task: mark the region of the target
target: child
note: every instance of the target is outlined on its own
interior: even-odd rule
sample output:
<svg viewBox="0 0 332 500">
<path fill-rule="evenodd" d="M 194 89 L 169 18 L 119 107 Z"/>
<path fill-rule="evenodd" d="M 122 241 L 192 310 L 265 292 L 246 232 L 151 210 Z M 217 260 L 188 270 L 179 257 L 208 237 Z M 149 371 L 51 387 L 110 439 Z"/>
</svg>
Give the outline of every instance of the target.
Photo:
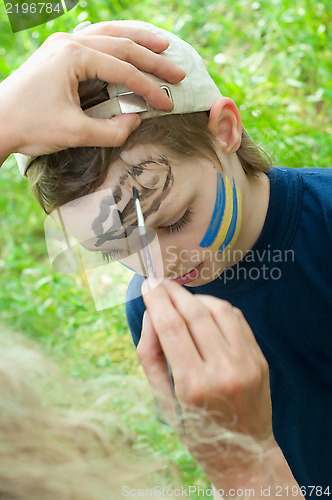
<svg viewBox="0 0 332 500">
<path fill-rule="evenodd" d="M 102 413 L 94 411 L 92 415 L 77 411 L 90 402 L 88 385 L 64 387 L 56 370 L 21 338 L 0 327 L 0 497 L 20 499 L 55 498 L 103 499 L 119 498 L 120 493 L 125 496 L 145 493 L 151 497 L 152 491 L 147 485 L 146 476 L 151 475 L 157 481 L 158 459 L 149 465 L 140 464 L 141 454 L 136 454 L 129 436 L 119 421 L 111 402 L 116 394 L 113 387 L 109 398 L 110 404 Z M 75 82 L 70 81 L 73 67 L 80 72 L 90 71 L 89 63 L 96 64 L 98 42 L 102 37 L 105 51 L 105 35 L 109 36 L 110 46 L 127 46 L 124 38 L 112 38 L 119 35 L 128 36 L 152 46 L 168 46 L 167 41 L 134 26 L 131 32 L 109 22 L 93 27 L 88 37 L 81 37 L 75 47 L 88 57 L 80 61 L 72 56 L 74 36 L 61 38 L 65 43 L 50 63 L 47 56 L 59 39 L 48 40 L 29 61 L 1 85 L 0 94 L 6 107 L 0 118 L 5 134 L 0 139 L 0 158 L 4 157 L 13 151 L 33 151 L 41 153 L 59 148 L 57 140 L 62 135 L 69 144 L 78 140 L 75 136 L 87 122 L 96 124 L 96 130 L 90 129 L 89 141 L 102 140 L 103 131 L 109 131 L 104 138 L 107 144 L 114 144 L 116 138 L 110 122 L 128 135 L 128 125 L 135 122 L 135 114 L 118 116 L 121 120 L 112 120 L 102 123 L 86 117 L 79 106 L 76 107 L 77 121 L 69 126 L 62 114 L 66 109 L 75 116 L 70 96 L 75 94 Z M 260 463 L 266 456 L 266 449 L 258 444 L 254 437 L 232 432 L 213 423 L 209 428 L 209 437 L 223 449 L 223 459 L 225 459 L 225 446 L 236 443 L 237 456 L 244 456 L 246 463 L 249 456 Z M 164 90 L 152 82 L 146 82 L 146 77 L 138 71 L 130 84 L 134 87 L 145 81 L 144 89 L 151 99 L 150 91 L 155 94 L 156 105 L 163 107 Z M 207 412 L 193 406 L 188 414 L 181 414 L 188 425 L 206 429 Z M 159 56 L 138 46 L 134 47 L 138 65 L 156 62 Z M 154 67 L 156 73 L 180 80 L 182 72 L 170 63 L 162 67 Z M 142 417 L 142 402 L 138 403 L 139 393 L 136 383 L 129 396 L 126 390 L 122 397 L 130 398 L 134 413 L 137 409 Z M 126 79 L 126 72 L 132 73 L 125 63 L 105 55 L 102 59 L 109 69 L 123 65 L 125 70 L 119 77 Z M 210 477 L 213 470 L 197 447 L 193 452 Z M 56 85 L 44 91 L 43 82 L 60 67 L 62 71 L 56 75 Z M 34 105 L 40 104 L 39 113 L 31 115 L 31 95 Z M 22 136 L 22 122 L 29 121 L 31 129 Z M 273 480 L 274 468 L 268 467 L 266 481 Z M 108 387 L 112 381 L 103 379 L 103 390 L 103 407 L 105 400 L 105 383 Z M 195 442 L 204 448 L 207 433 Z M 21 104 L 20 122 L 15 112 L 18 100 Z M 95 57 L 89 58 L 89 44 L 95 47 Z M 158 486 L 152 489 L 158 497 L 164 491 Z M 54 130 L 52 136 L 44 132 L 50 127 Z M 165 477 L 165 464 L 163 460 L 161 476 Z M 46 112 L 42 105 L 46 99 L 48 104 Z M 181 488 L 176 488 L 173 495 L 178 496 Z M 183 495 L 187 495 L 188 488 L 182 488 Z M 234 311 L 228 322 L 238 315 Z M 56 92 L 60 87 L 63 91 L 63 96 Z M 145 411 L 151 411 L 144 400 Z M 158 394 L 159 399 L 165 400 L 165 395 Z M 73 132 L 66 134 L 66 126 Z M 260 360 L 267 366 L 261 353 Z M 60 101 L 62 113 L 58 111 Z M 193 437 L 190 433 L 190 445 Z"/>
<path fill-rule="evenodd" d="M 75 149 L 63 151 L 31 163 L 27 176 L 45 211 L 49 212 L 77 198 L 97 190 L 112 188 L 113 201 L 102 200 L 87 220 L 83 239 L 89 240 L 94 249 L 107 253 L 112 238 L 127 236 L 114 229 L 108 219 L 112 202 L 125 229 L 135 221 L 132 193 L 133 185 L 138 188 L 147 224 L 156 230 L 163 258 L 165 276 L 187 286 L 193 294 L 206 294 L 227 300 L 243 311 L 269 364 L 274 435 L 299 485 L 318 488 L 312 495 L 328 494 L 326 487 L 331 486 L 332 398 L 331 383 L 332 279 L 332 171 L 320 169 L 302 169 L 272 168 L 242 127 L 239 111 L 231 99 L 221 96 L 184 42 L 163 31 L 170 41 L 170 49 L 164 53 L 186 71 L 187 78 L 173 89 L 172 85 L 167 86 L 174 102 L 173 113 L 145 120 L 120 149 Z M 135 275 L 128 290 L 127 317 L 135 344 L 139 341 L 144 307 L 142 297 L 135 298 L 145 277 Z M 81 97 L 84 108 L 102 105 L 104 85 Z"/>
</svg>

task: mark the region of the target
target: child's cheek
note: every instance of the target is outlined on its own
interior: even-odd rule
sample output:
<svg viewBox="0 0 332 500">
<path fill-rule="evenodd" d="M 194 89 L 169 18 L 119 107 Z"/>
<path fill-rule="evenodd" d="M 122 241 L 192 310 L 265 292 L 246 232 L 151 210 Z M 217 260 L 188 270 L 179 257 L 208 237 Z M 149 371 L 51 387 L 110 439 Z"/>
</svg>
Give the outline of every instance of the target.
<svg viewBox="0 0 332 500">
<path fill-rule="evenodd" d="M 233 178 L 233 186 L 226 175 L 224 179 L 221 173 L 217 173 L 217 187 L 215 204 L 210 223 L 204 236 L 199 245 L 203 248 L 208 248 L 213 252 L 224 253 L 226 249 L 228 253 L 237 239 L 241 224 L 242 209 L 241 194 L 240 189 L 236 186 Z"/>
</svg>

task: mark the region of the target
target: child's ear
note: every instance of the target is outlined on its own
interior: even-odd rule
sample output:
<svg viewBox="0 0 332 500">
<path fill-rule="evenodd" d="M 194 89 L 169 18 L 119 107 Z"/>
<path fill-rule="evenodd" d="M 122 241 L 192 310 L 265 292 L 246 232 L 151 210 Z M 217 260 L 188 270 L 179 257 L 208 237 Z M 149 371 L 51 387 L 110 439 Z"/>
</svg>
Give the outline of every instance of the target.
<svg viewBox="0 0 332 500">
<path fill-rule="evenodd" d="M 211 131 L 216 135 L 219 140 L 219 144 L 223 152 L 227 154 L 235 153 L 239 148 L 241 144 L 242 130 L 242 120 L 238 109 L 233 100 L 227 97 L 220 97 L 213 105 L 210 111 L 208 126 Z"/>
</svg>

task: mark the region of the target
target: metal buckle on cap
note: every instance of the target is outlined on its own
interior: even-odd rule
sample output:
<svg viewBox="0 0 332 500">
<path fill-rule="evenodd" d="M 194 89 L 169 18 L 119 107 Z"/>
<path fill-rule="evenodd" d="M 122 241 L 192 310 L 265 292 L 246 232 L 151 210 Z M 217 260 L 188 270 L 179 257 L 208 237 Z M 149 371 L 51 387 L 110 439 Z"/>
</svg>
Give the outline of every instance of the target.
<svg viewBox="0 0 332 500">
<path fill-rule="evenodd" d="M 122 113 L 138 113 L 146 111 L 151 108 L 148 104 L 143 97 L 131 91 L 127 91 L 129 92 L 120 93 L 116 95 Z M 170 112 L 174 109 L 174 104 L 171 92 L 169 88 L 165 85 L 161 86 L 161 87 L 166 93 L 173 105 L 173 109 L 168 112 Z"/>
<path fill-rule="evenodd" d="M 144 98 L 139 95 L 129 91 L 124 93 L 119 94 L 118 93 L 116 97 L 119 103 L 120 108 L 122 113 L 136 113 L 143 112 L 148 110 L 148 105 Z"/>
<path fill-rule="evenodd" d="M 166 113 L 171 113 L 172 110 L 173 112 L 174 104 L 172 93 L 168 86 L 166 85 L 162 85 L 160 88 L 166 91 L 167 96 L 173 105 L 173 107 L 170 111 L 166 111 Z"/>
<path fill-rule="evenodd" d="M 124 114 L 131 113 L 139 113 L 146 112 L 153 109 L 142 96 L 126 89 L 122 92 L 116 93 L 116 89 L 108 87 L 109 99 L 86 109 L 84 111 L 88 116 L 96 118 L 109 118 L 120 113 Z M 162 88 L 173 103 L 172 95 L 170 90 L 165 84 L 160 88 Z M 164 112 L 166 114 L 171 113 L 174 108 L 174 103 L 172 110 Z"/>
<path fill-rule="evenodd" d="M 166 86 L 166 85 L 162 85 L 164 86 L 160 86 L 162 87 L 160 88 L 164 90 L 171 101 L 173 105 L 172 109 L 168 111 L 165 112 L 167 113 L 171 113 L 173 111 L 174 107 L 174 103 L 171 91 L 170 91 L 169 87 Z"/>
</svg>

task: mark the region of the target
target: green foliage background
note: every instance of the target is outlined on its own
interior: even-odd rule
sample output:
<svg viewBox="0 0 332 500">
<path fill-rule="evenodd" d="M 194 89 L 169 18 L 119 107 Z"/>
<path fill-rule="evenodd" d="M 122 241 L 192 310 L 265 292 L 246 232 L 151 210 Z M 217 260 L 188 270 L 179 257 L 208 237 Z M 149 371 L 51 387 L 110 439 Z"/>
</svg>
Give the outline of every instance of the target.
<svg viewBox="0 0 332 500">
<path fill-rule="evenodd" d="M 12 34 L 4 6 L 0 1 L 0 80 L 4 79 L 16 68 L 54 31 L 72 31 L 77 23 L 87 20 L 94 22 L 116 19 L 138 19 L 151 22 L 172 31 L 195 46 L 204 58 L 210 72 L 224 95 L 232 97 L 240 108 L 245 128 L 271 155 L 276 165 L 299 167 L 331 167 L 331 99 L 332 95 L 331 8 L 330 0 L 262 0 L 253 2 L 248 0 L 187 0 L 180 2 L 173 0 L 90 0 L 82 2 L 67 14 L 44 25 L 14 34 Z M 91 296 L 82 276 L 65 276 L 54 273 L 49 267 L 43 232 L 43 214 L 27 191 L 26 181 L 18 173 L 14 161 L 11 157 L 0 170 L 1 197 L 0 202 L 1 229 L 0 236 L 0 309 L 1 321 L 37 340 L 50 355 L 58 360 L 70 376 L 84 378 L 107 374 L 130 374 L 143 379 L 127 329 L 123 306 L 96 313 Z M 128 424 L 137 436 L 137 446 L 170 457 L 182 471 L 180 479 L 183 484 L 206 484 L 205 478 L 168 428 L 163 427 L 155 420 L 153 408 L 148 415 L 134 420 L 128 418 Z M 131 404 L 124 397 L 118 408 L 126 414 Z"/>
</svg>

